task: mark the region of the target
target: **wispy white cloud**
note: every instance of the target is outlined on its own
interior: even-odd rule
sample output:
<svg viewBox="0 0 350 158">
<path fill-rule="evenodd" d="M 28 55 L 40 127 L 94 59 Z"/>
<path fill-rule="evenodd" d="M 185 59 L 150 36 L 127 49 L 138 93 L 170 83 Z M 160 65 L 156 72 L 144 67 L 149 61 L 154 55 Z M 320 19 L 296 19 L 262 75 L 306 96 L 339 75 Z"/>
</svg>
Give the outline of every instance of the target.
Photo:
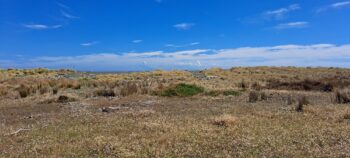
<svg viewBox="0 0 350 158">
<path fill-rule="evenodd" d="M 235 66 L 321 66 L 344 67 L 350 68 L 350 44 L 344 45 L 322 44 L 314 45 L 285 45 L 266 47 L 246 47 L 227 49 L 198 49 L 170 52 L 159 51 L 135 53 L 108 53 L 94 54 L 75 56 L 38 57 L 21 61 L 2 61 L 3 64 L 10 66 L 33 67 L 33 65 L 38 67 L 61 68 L 74 68 L 81 70 L 92 70 L 107 71 L 129 71 L 153 69 L 201 69 L 215 67 L 229 68 Z"/>
<path fill-rule="evenodd" d="M 62 8 L 66 9 L 70 9 L 71 8 L 66 5 L 62 3 L 58 2 L 56 2 L 57 5 Z"/>
<path fill-rule="evenodd" d="M 283 29 L 298 28 L 304 28 L 308 26 L 309 24 L 308 22 L 302 21 L 298 21 L 300 22 L 295 22 L 283 23 L 276 26 L 274 27 L 277 29 Z"/>
<path fill-rule="evenodd" d="M 87 47 L 95 45 L 99 42 L 96 41 L 92 41 L 94 42 L 90 42 L 79 44 L 82 46 Z"/>
<path fill-rule="evenodd" d="M 62 10 L 61 9 L 61 13 L 63 17 L 70 19 L 77 19 L 80 17 L 74 16 L 72 15 Z"/>
<path fill-rule="evenodd" d="M 139 43 L 143 42 L 143 40 L 133 40 L 132 43 L 138 44 Z"/>
<path fill-rule="evenodd" d="M 199 45 L 201 43 L 199 42 L 194 42 L 189 44 L 190 46 Z"/>
<path fill-rule="evenodd" d="M 192 28 L 195 24 L 193 23 L 178 23 L 180 24 L 176 24 L 172 26 L 176 28 L 176 29 L 183 30 L 188 30 Z"/>
<path fill-rule="evenodd" d="M 342 1 L 344 2 L 340 2 L 332 4 L 331 7 L 335 8 L 339 8 L 347 6 L 350 6 L 350 1 Z"/>
<path fill-rule="evenodd" d="M 191 43 L 182 45 L 170 44 L 166 44 L 165 47 L 170 47 L 177 48 L 186 47 L 198 45 L 201 43 L 199 42 L 195 42 Z"/>
<path fill-rule="evenodd" d="M 335 9 L 341 9 L 346 7 L 350 7 L 350 1 L 344 1 L 340 2 L 334 3 L 324 7 L 319 8 L 316 12 L 319 13 Z"/>
<path fill-rule="evenodd" d="M 62 25 L 52 25 L 36 24 L 23 24 L 22 26 L 29 29 L 40 30 L 53 29 L 57 29 L 62 27 Z"/>
<path fill-rule="evenodd" d="M 289 13 L 289 12 L 301 9 L 300 5 L 298 4 L 293 4 L 285 8 L 281 8 L 274 10 L 267 11 L 263 13 L 266 17 L 271 18 L 278 19 L 276 20 L 284 19 L 287 13 Z"/>
</svg>

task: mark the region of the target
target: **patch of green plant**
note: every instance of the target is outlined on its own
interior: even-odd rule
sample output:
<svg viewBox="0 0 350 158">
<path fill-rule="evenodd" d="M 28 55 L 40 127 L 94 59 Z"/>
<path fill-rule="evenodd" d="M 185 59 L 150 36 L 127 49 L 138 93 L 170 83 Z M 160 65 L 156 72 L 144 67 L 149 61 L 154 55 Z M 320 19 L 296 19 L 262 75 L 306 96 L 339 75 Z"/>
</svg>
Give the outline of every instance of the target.
<svg viewBox="0 0 350 158">
<path fill-rule="evenodd" d="M 160 93 L 161 96 L 171 97 L 173 96 L 188 97 L 196 95 L 204 92 L 204 88 L 194 85 L 181 83 L 176 85 L 177 86 L 171 87 L 165 90 Z"/>
</svg>

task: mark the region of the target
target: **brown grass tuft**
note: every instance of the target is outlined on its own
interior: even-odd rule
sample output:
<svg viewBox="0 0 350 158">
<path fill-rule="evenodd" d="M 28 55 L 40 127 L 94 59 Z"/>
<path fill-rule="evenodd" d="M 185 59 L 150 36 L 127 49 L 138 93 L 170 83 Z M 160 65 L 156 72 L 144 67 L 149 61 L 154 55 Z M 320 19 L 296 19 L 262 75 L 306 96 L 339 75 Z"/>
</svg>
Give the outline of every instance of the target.
<svg viewBox="0 0 350 158">
<path fill-rule="evenodd" d="M 350 90 L 348 89 L 342 89 L 344 90 L 339 90 L 335 92 L 335 97 L 334 99 L 335 103 L 342 104 L 350 103 Z"/>
<path fill-rule="evenodd" d="M 114 91 L 110 89 L 109 90 L 105 89 L 99 89 L 94 91 L 94 96 L 110 97 L 115 97 L 116 95 Z"/>
<path fill-rule="evenodd" d="M 236 125 L 237 121 L 237 118 L 233 116 L 226 114 L 223 115 L 218 117 L 217 117 L 213 119 L 213 124 L 221 127 L 230 127 Z"/>
<path fill-rule="evenodd" d="M 122 96 L 128 96 L 134 94 L 136 94 L 138 91 L 138 87 L 135 83 L 131 83 L 130 82 L 126 83 L 121 89 L 121 92 L 120 92 Z"/>
<path fill-rule="evenodd" d="M 32 88 L 23 84 L 21 84 L 17 89 L 18 92 L 21 98 L 25 98 L 31 94 L 33 90 L 34 89 L 30 89 Z"/>
<path fill-rule="evenodd" d="M 258 101 L 259 99 L 259 93 L 255 91 L 251 91 L 249 94 L 249 96 L 248 101 L 252 103 L 254 103 Z"/>
<path fill-rule="evenodd" d="M 8 94 L 8 89 L 4 86 L 0 86 L 0 96 L 4 96 Z"/>
<path fill-rule="evenodd" d="M 310 103 L 306 96 L 303 96 L 298 99 L 298 103 L 296 109 L 294 109 L 298 112 L 303 112 L 304 110 L 304 106 L 310 104 Z"/>
</svg>

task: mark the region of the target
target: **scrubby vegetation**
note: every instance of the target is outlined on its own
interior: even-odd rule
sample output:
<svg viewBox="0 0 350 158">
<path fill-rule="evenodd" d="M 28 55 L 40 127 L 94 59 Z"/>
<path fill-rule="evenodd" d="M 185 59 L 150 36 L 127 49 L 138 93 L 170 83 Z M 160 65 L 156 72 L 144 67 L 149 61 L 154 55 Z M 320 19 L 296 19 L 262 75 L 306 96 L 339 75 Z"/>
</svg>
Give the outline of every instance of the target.
<svg viewBox="0 0 350 158">
<path fill-rule="evenodd" d="M 183 71 L 160 71 L 113 74 L 91 74 L 66 70 L 30 69 L 26 70 L 12 69 L 0 71 L 0 157 L 194 157 L 350 157 L 350 117 L 350 103 L 349 82 L 350 70 L 335 68 L 254 67 L 250 68 L 238 67 L 227 70 L 217 68 L 195 72 Z"/>
<path fill-rule="evenodd" d="M 335 101 L 336 103 L 343 104 L 350 103 L 350 90 L 348 89 L 341 89 L 343 90 L 339 90 L 335 92 Z"/>
<path fill-rule="evenodd" d="M 196 95 L 201 93 L 204 92 L 204 89 L 201 87 L 194 85 L 186 84 L 183 83 L 172 86 L 160 92 L 161 97 L 162 96 L 166 96 L 169 97 L 174 96 L 187 97 Z"/>
</svg>

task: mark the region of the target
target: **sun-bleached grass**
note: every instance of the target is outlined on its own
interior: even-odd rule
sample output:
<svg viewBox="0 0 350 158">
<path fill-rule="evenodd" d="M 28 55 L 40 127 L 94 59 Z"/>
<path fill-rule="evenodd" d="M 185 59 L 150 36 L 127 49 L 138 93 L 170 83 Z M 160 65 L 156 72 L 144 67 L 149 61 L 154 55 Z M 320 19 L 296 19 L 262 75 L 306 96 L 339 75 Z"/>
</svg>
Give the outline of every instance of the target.
<svg viewBox="0 0 350 158">
<path fill-rule="evenodd" d="M 0 78 L 0 92 L 5 91 L 0 97 L 0 157 L 20 157 L 24 155 L 28 157 L 350 157 L 350 108 L 347 102 L 334 102 L 335 90 L 347 82 L 350 73 L 348 69 L 273 67 L 264 67 L 244 68 L 240 67 L 228 70 L 218 69 L 203 70 L 204 75 L 216 76 L 209 79 L 195 78 L 191 72 L 183 71 L 160 71 L 118 74 L 99 74 L 95 78 L 53 78 L 57 74 L 71 74 L 75 71 L 17 70 L 5 70 L 0 73 L 7 78 Z M 180 97 L 165 97 L 151 94 L 175 87 L 182 83 L 195 86 L 185 86 L 180 88 L 180 93 L 193 94 L 192 90 L 200 87 L 200 94 Z M 337 87 L 330 92 L 315 87 L 323 86 L 329 83 Z M 269 85 L 272 78 L 278 81 L 278 86 L 272 89 Z M 310 104 L 297 99 L 304 96 Z M 302 113 L 295 109 L 300 103 L 302 107 Z M 299 87 L 314 86 L 310 91 Z M 20 129 L 31 129 L 12 134 Z M 312 81 L 303 82 L 312 75 Z M 348 96 L 342 91 L 342 98 Z M 24 93 L 21 98 L 20 90 Z"/>
</svg>

